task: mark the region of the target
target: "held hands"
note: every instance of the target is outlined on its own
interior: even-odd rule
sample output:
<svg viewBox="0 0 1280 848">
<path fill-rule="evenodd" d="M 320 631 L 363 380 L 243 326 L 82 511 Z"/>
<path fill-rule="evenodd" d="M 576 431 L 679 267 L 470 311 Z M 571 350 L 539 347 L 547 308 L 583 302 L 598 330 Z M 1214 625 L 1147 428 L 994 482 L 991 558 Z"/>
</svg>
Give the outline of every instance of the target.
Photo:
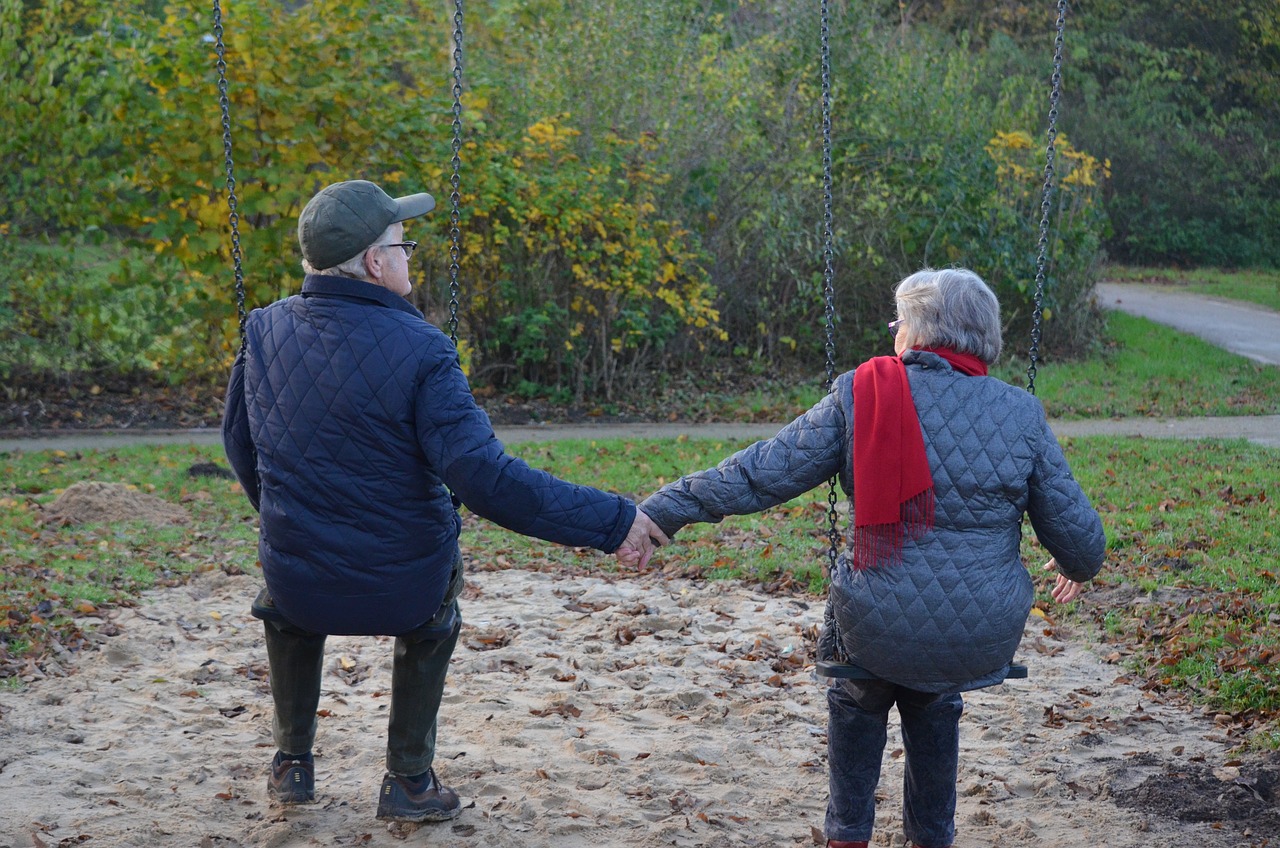
<svg viewBox="0 0 1280 848">
<path fill-rule="evenodd" d="M 670 542 L 666 534 L 641 510 L 637 509 L 634 521 L 624 541 L 615 554 L 620 564 L 631 568 L 643 569 L 649 561 L 655 548 Z"/>
<path fill-rule="evenodd" d="M 1081 594 L 1084 584 L 1071 580 L 1063 575 L 1058 574 L 1051 594 L 1054 600 L 1059 603 L 1067 603 L 1075 599 Z M 1051 558 L 1044 566 L 1044 570 L 1052 571 L 1057 569 L 1056 558 Z"/>
</svg>

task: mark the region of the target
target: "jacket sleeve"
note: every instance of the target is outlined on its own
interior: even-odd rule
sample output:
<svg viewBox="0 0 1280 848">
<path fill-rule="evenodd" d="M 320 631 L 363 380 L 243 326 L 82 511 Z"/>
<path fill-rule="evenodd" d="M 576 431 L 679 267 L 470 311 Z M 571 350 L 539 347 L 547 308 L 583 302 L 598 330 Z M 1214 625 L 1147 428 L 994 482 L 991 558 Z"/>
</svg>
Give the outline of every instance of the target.
<svg viewBox="0 0 1280 848">
<path fill-rule="evenodd" d="M 477 406 L 455 355 L 437 357 L 429 366 L 418 396 L 416 414 L 419 440 L 430 467 L 437 469 L 444 482 L 472 512 L 515 532 L 563 545 L 592 547 L 611 554 L 623 543 L 635 517 L 635 504 L 628 499 L 587 486 L 569 483 L 509 455 L 495 435 L 486 413 Z"/>
<path fill-rule="evenodd" d="M 222 427 L 222 436 L 225 453 L 241 486 L 255 510 L 259 509 L 260 492 L 257 471 L 257 453 L 250 434 L 244 385 L 244 349 L 235 358 L 226 394 Z"/>
<path fill-rule="evenodd" d="M 1036 459 L 1029 485 L 1028 514 L 1037 538 L 1057 561 L 1060 572 L 1070 579 L 1081 582 L 1091 579 L 1101 570 L 1105 557 L 1106 541 L 1100 517 L 1072 474 L 1058 442 L 1042 415 L 1042 427 Z"/>
<path fill-rule="evenodd" d="M 691 474 L 663 487 L 641 503 L 640 507 L 667 535 L 672 535 L 685 525 L 697 522 L 718 522 L 726 516 L 754 513 L 785 502 L 814 488 L 837 474 L 846 453 L 846 426 L 845 413 L 833 392 L 770 439 L 758 442 L 732 455 L 713 468 Z"/>
</svg>

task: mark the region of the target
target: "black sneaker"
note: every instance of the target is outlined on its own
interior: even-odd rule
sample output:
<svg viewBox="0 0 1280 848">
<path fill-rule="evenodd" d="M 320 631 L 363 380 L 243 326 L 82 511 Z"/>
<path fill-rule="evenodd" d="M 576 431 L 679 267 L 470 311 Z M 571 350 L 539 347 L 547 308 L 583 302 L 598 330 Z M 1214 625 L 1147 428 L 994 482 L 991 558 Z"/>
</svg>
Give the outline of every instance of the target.
<svg viewBox="0 0 1280 848">
<path fill-rule="evenodd" d="M 410 822 L 439 822 L 454 819 L 462 812 L 458 795 L 451 789 L 440 784 L 432 768 L 425 773 L 414 777 L 397 776 L 388 772 L 384 777 L 380 792 L 376 818 Z"/>
<path fill-rule="evenodd" d="M 313 803 L 315 799 L 314 761 L 311 753 L 300 755 L 286 755 L 278 751 L 272 761 L 268 781 L 268 794 L 270 799 L 278 803 L 288 805 Z"/>
</svg>

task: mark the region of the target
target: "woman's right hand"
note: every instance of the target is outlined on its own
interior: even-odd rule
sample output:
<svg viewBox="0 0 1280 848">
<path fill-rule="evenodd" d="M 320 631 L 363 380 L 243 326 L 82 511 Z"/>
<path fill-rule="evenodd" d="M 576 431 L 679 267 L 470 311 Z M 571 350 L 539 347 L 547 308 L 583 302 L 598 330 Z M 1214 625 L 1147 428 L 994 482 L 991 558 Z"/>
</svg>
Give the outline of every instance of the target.
<svg viewBox="0 0 1280 848">
<path fill-rule="evenodd" d="M 1084 584 L 1072 580 L 1059 573 L 1050 594 L 1057 603 L 1067 603 L 1077 598 L 1082 592 Z M 1044 566 L 1044 570 L 1053 571 L 1057 569 L 1056 558 L 1051 558 Z"/>
<path fill-rule="evenodd" d="M 649 517 L 643 510 L 637 508 L 632 525 L 625 540 L 615 553 L 619 563 L 625 566 L 643 570 L 647 565 L 656 547 L 667 544 L 670 540 L 666 535 Z"/>
</svg>

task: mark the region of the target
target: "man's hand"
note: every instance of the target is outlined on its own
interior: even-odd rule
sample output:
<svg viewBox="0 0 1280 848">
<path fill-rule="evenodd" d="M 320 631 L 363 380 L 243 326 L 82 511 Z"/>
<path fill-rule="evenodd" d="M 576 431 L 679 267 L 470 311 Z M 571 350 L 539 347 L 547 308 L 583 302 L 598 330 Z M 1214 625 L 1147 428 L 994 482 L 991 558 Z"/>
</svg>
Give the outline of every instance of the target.
<svg viewBox="0 0 1280 848">
<path fill-rule="evenodd" d="M 668 543 L 670 538 L 641 510 L 637 508 L 635 518 L 626 538 L 615 554 L 620 564 L 631 568 L 643 569 L 649 561 L 655 548 Z"/>
<path fill-rule="evenodd" d="M 1075 599 L 1081 594 L 1084 584 L 1071 580 L 1063 575 L 1058 574 L 1054 587 L 1051 591 L 1051 595 L 1056 602 L 1067 603 Z M 1044 570 L 1052 571 L 1057 569 L 1056 558 L 1051 558 L 1044 566 Z"/>
</svg>

